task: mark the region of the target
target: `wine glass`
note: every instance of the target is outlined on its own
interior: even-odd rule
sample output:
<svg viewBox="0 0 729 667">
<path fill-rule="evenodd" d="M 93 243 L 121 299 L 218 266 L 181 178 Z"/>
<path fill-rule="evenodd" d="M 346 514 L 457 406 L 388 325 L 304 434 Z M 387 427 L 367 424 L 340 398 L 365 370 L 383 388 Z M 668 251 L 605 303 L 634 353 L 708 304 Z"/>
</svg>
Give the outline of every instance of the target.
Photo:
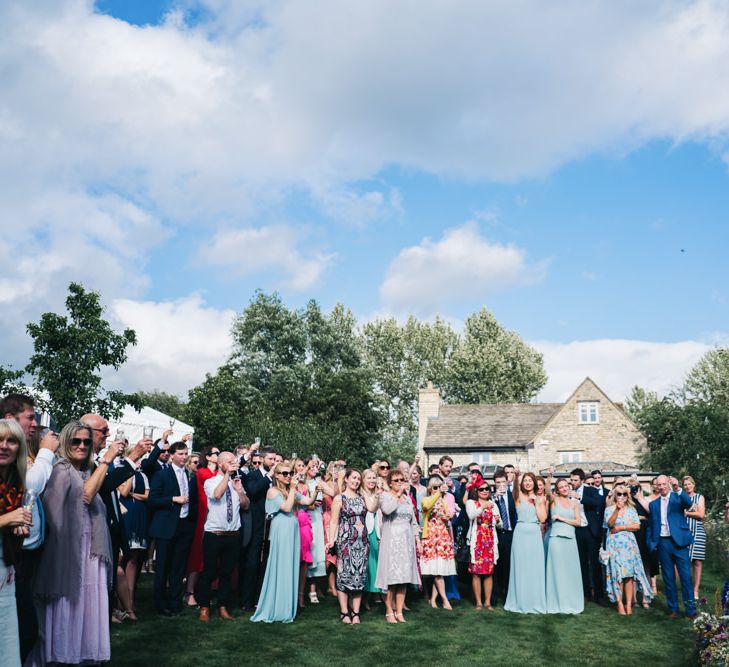
<svg viewBox="0 0 729 667">
<path fill-rule="evenodd" d="M 170 418 L 169 421 L 169 425 L 171 429 L 173 428 L 176 421 L 174 418 Z"/>
<path fill-rule="evenodd" d="M 114 440 L 117 441 L 123 441 L 125 438 L 125 433 L 123 429 L 124 428 L 119 427 L 116 431 Z"/>
<path fill-rule="evenodd" d="M 22 502 L 23 508 L 28 511 L 32 511 L 37 497 L 37 493 L 32 490 L 28 490 L 24 493 Z"/>
<path fill-rule="evenodd" d="M 154 426 L 148 425 L 143 427 L 143 438 L 146 439 L 153 439 L 154 430 Z"/>
</svg>

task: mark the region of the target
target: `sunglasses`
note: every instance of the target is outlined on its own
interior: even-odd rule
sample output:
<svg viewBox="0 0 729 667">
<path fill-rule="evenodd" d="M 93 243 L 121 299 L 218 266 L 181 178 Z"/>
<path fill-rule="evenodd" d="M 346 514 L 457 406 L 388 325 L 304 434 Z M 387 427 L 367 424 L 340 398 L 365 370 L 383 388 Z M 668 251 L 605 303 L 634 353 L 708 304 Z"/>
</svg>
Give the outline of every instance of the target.
<svg viewBox="0 0 729 667">
<path fill-rule="evenodd" d="M 616 495 L 616 497 L 627 497 L 628 495 L 628 493 L 624 492 L 617 492 Z"/>
<path fill-rule="evenodd" d="M 71 445 L 75 447 L 86 446 L 84 447 L 90 448 L 93 442 L 91 438 L 83 438 L 74 437 L 71 441 Z"/>
<path fill-rule="evenodd" d="M 252 460 L 251 465 L 257 466 L 260 465 L 261 462 L 258 460 L 254 461 L 253 462 Z"/>
<path fill-rule="evenodd" d="M 211 450 L 210 455 L 219 455 L 220 453 L 220 451 L 212 451 Z"/>
<path fill-rule="evenodd" d="M 403 483 L 405 480 L 402 478 L 398 478 L 397 479 L 393 479 L 392 478 L 391 483 Z"/>
<path fill-rule="evenodd" d="M 99 432 L 105 435 L 109 435 L 110 431 L 108 427 L 107 428 L 101 429 L 96 428 L 92 428 L 89 430 Z"/>
<path fill-rule="evenodd" d="M 390 466 L 388 465 L 380 465 L 379 468 L 381 470 L 389 470 L 390 468 Z"/>
<path fill-rule="evenodd" d="M 292 471 L 279 471 L 278 475 L 279 474 L 285 477 L 289 477 L 292 475 Z"/>
<path fill-rule="evenodd" d="M 487 487 L 479 487 L 478 490 L 479 493 L 483 492 L 487 492 L 491 490 Z"/>
</svg>

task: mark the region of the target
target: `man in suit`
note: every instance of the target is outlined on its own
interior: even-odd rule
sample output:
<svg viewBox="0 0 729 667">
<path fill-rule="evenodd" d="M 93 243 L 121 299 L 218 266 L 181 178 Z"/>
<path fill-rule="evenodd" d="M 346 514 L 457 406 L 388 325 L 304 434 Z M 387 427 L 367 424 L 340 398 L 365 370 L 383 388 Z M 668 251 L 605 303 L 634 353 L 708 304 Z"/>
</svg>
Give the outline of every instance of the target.
<svg viewBox="0 0 729 667">
<path fill-rule="evenodd" d="M 265 568 L 262 564 L 262 555 L 265 527 L 265 505 L 266 495 L 272 483 L 272 475 L 276 454 L 272 448 L 262 448 L 260 452 L 261 465 L 256 469 L 251 470 L 243 479 L 244 488 L 250 503 L 249 511 L 250 515 L 250 542 L 242 549 L 240 561 L 244 568 L 239 573 L 239 586 L 242 609 L 252 611 L 256 605 Z"/>
<path fill-rule="evenodd" d="M 603 478 L 600 470 L 594 470 L 590 473 L 593 480 L 593 488 L 597 489 L 600 496 L 604 499 L 606 499 L 608 494 L 608 489 L 604 486 L 603 482 Z"/>
<path fill-rule="evenodd" d="M 188 454 L 187 445 L 183 442 L 176 442 L 169 446 L 170 458 L 170 466 L 157 472 L 154 476 L 150 487 L 149 504 L 154 512 L 149 529 L 150 537 L 156 538 L 156 553 L 154 591 L 155 605 L 158 613 L 165 615 L 179 615 L 182 611 L 183 579 L 185 575 L 186 563 L 195 531 L 198 502 L 196 481 L 190 478 L 185 465 Z"/>
<path fill-rule="evenodd" d="M 687 493 L 681 489 L 677 478 L 660 475 L 655 482 L 660 496 L 649 504 L 650 514 L 646 537 L 647 547 L 652 552 L 657 549 L 670 617 L 675 618 L 679 616 L 679 610 L 675 576 L 675 571 L 678 570 L 681 586 L 685 612 L 687 617 L 694 618 L 696 614 L 689 555 L 689 548 L 694 540 L 683 511 L 690 509 L 693 503 Z"/>
<path fill-rule="evenodd" d="M 499 558 L 495 567 L 493 604 L 501 597 L 505 603 L 507 597 L 510 574 L 511 550 L 514 529 L 517 522 L 517 514 L 514 499 L 508 485 L 508 473 L 502 468 L 495 470 L 494 477 L 495 488 L 494 500 L 501 516 L 501 522 L 497 527 Z"/>
<path fill-rule="evenodd" d="M 601 496 L 596 488 L 584 485 L 585 473 L 581 468 L 576 468 L 570 474 L 570 482 L 572 489 L 571 497 L 579 500 L 582 506 L 582 525 L 576 528 L 576 538 L 580 562 L 583 585 L 583 591 L 586 598 L 592 598 L 596 603 L 601 604 L 603 599 L 604 579 L 602 565 L 599 559 L 605 504 L 605 499 Z"/>
<path fill-rule="evenodd" d="M 169 459 L 170 455 L 168 439 L 173 430 L 169 429 L 164 432 L 162 437 L 156 441 L 147 458 L 142 461 L 141 468 L 141 472 L 146 475 L 151 485 L 152 480 L 156 473 L 168 467 L 169 467 Z M 184 436 L 183 442 L 186 442 L 188 436 Z"/>
</svg>

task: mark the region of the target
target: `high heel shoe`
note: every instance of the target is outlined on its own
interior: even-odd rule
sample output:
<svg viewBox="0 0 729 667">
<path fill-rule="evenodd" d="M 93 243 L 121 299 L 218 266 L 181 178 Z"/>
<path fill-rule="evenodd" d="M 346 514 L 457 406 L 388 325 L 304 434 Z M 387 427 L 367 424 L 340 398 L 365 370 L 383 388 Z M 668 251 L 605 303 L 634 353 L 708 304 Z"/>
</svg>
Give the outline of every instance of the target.
<svg viewBox="0 0 729 667">
<path fill-rule="evenodd" d="M 388 623 L 395 624 L 398 622 L 395 618 L 395 614 L 393 613 L 387 613 L 386 612 L 385 617 L 386 618 Z"/>
<path fill-rule="evenodd" d="M 402 623 L 406 622 L 406 620 L 403 614 L 401 613 L 395 613 L 395 617 L 397 621 L 398 622 Z"/>
</svg>

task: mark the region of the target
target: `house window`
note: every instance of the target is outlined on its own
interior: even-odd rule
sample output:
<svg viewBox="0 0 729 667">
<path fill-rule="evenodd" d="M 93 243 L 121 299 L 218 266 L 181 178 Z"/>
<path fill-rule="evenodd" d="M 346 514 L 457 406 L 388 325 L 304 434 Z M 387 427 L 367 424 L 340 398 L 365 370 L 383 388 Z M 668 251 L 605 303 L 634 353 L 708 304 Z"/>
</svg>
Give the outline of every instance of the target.
<svg viewBox="0 0 729 667">
<path fill-rule="evenodd" d="M 578 404 L 578 422 L 581 424 L 595 424 L 599 423 L 599 401 L 580 401 Z"/>
<path fill-rule="evenodd" d="M 482 466 L 490 464 L 490 452 L 473 452 L 469 455 L 471 456 L 470 462 L 475 462 Z"/>
<path fill-rule="evenodd" d="M 559 451 L 561 464 L 581 462 L 582 458 L 582 451 L 571 450 L 573 451 Z"/>
</svg>

